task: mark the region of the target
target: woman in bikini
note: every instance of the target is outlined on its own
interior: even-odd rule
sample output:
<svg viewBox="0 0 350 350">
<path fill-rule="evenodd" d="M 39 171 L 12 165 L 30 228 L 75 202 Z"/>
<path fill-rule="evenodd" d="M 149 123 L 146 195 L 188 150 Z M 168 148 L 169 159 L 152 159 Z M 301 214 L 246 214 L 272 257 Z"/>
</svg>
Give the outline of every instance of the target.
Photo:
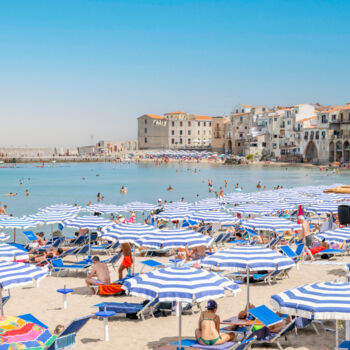
<svg viewBox="0 0 350 350">
<path fill-rule="evenodd" d="M 209 300 L 207 306 L 207 311 L 201 312 L 199 320 L 199 325 L 195 332 L 195 336 L 198 342 L 203 345 L 217 345 L 225 343 L 234 340 L 234 333 L 220 333 L 220 317 L 216 314 L 217 308 L 217 303 L 213 300 Z"/>
</svg>

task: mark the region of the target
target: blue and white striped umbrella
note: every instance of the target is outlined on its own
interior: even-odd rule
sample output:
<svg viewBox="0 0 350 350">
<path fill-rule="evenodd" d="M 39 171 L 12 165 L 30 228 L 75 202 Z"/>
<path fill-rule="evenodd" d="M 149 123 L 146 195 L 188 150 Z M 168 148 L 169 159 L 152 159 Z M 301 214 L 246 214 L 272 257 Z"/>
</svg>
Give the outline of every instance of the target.
<svg viewBox="0 0 350 350">
<path fill-rule="evenodd" d="M 95 216 L 77 216 L 63 221 L 63 225 L 69 227 L 76 228 L 91 229 L 95 229 L 102 228 L 108 226 L 113 225 L 113 221 L 105 219 L 101 217 Z"/>
<path fill-rule="evenodd" d="M 121 224 L 117 225 L 115 224 L 105 228 L 101 232 L 103 239 L 114 241 L 118 239 L 120 243 L 130 243 L 139 246 L 139 241 L 142 235 L 155 232 L 160 232 L 154 226 L 141 224 Z"/>
<path fill-rule="evenodd" d="M 172 220 L 180 220 L 187 219 L 191 214 L 192 213 L 188 210 L 184 209 L 169 209 L 167 208 L 166 210 L 156 215 L 157 219 Z"/>
<path fill-rule="evenodd" d="M 192 214 L 189 217 L 190 220 L 199 221 L 203 221 L 209 223 L 215 223 L 217 222 L 222 224 L 227 223 L 231 223 L 235 224 L 235 223 L 239 222 L 239 219 L 232 216 L 224 212 L 216 211 L 212 211 L 206 210 L 204 211 L 199 211 Z"/>
<path fill-rule="evenodd" d="M 110 204 L 98 203 L 86 207 L 85 209 L 90 212 L 96 212 L 106 214 L 116 213 L 128 211 L 128 210 L 125 206 L 121 206 Z"/>
<path fill-rule="evenodd" d="M 222 207 L 216 200 L 214 201 L 203 201 L 197 202 L 190 207 L 189 206 L 189 210 L 194 211 L 199 211 L 214 210 L 218 210 L 222 209 Z"/>
<path fill-rule="evenodd" d="M 200 269 L 181 267 L 171 267 L 160 269 L 139 275 L 124 282 L 123 288 L 130 294 L 148 299 L 153 299 L 158 297 L 160 301 L 172 301 L 192 303 L 194 301 L 201 302 L 205 300 L 218 298 L 225 296 L 225 291 L 227 290 L 234 293 L 239 291 L 238 285 L 224 277 L 216 273 Z"/>
<path fill-rule="evenodd" d="M 39 267 L 25 263 L 13 262 L 0 262 L 0 286 L 4 289 L 8 289 L 17 286 L 30 283 L 34 280 L 38 281 L 45 277 L 49 274 L 49 269 Z"/>
<path fill-rule="evenodd" d="M 156 232 L 148 233 L 141 236 L 140 241 L 140 245 L 151 248 L 166 248 L 164 249 L 173 248 L 178 248 L 188 246 L 188 248 L 191 248 L 199 246 L 205 246 L 207 247 L 211 245 L 213 241 L 213 238 L 192 230 L 176 229 L 172 230 L 160 230 Z"/>
<path fill-rule="evenodd" d="M 229 291 L 236 294 L 239 290 L 238 285 L 218 274 L 200 269 L 190 268 L 170 267 L 168 268 L 155 270 L 150 272 L 138 275 L 125 281 L 123 287 L 129 294 L 152 300 L 157 297 L 160 301 L 177 302 L 179 319 L 179 344 L 178 348 L 181 349 L 181 326 L 182 302 L 192 303 L 194 301 L 200 302 L 206 300 L 219 298 L 225 296 L 225 291 Z"/>
<path fill-rule="evenodd" d="M 179 202 L 171 202 L 166 205 L 165 206 L 165 210 L 171 210 L 184 209 L 182 210 L 189 209 L 194 204 L 186 202 L 181 202 L 181 201 Z"/>
<path fill-rule="evenodd" d="M 57 205 L 53 205 L 42 208 L 38 211 L 43 212 L 57 212 L 59 211 L 73 213 L 77 213 L 84 210 L 82 207 L 66 204 L 55 204 Z"/>
<path fill-rule="evenodd" d="M 130 211 L 149 211 L 153 210 L 157 208 L 157 205 L 148 203 L 138 202 L 131 202 L 124 205 L 125 208 Z"/>
<path fill-rule="evenodd" d="M 329 203 L 324 202 L 319 204 L 307 207 L 305 210 L 308 211 L 316 212 L 317 214 L 328 213 L 337 213 L 338 211 L 338 207 L 340 204 L 341 203 L 327 202 Z"/>
<path fill-rule="evenodd" d="M 240 271 L 252 271 L 269 270 L 267 271 L 276 270 L 281 270 L 288 269 L 295 265 L 293 260 L 274 250 L 262 247 L 246 246 L 237 247 L 221 250 L 206 258 L 202 261 L 202 265 L 207 267 L 216 268 L 227 270 Z"/>
<path fill-rule="evenodd" d="M 9 239 L 10 237 L 9 235 L 3 232 L 0 232 L 0 241 L 5 241 Z"/>
<path fill-rule="evenodd" d="M 271 296 L 270 302 L 274 308 L 282 313 L 286 313 L 292 315 L 304 317 L 309 319 L 326 320 L 350 320 L 350 283 L 338 282 L 326 282 L 320 283 L 309 284 L 282 292 Z"/>
<path fill-rule="evenodd" d="M 278 217 L 266 216 L 265 216 L 257 218 L 243 221 L 242 226 L 250 229 L 257 230 L 269 230 L 279 232 L 283 232 L 287 230 L 292 230 L 300 227 L 301 226 L 296 223 L 291 221 L 283 218 Z"/>
<path fill-rule="evenodd" d="M 0 219 L 0 227 L 7 228 L 26 228 L 33 227 L 37 226 L 40 223 L 30 218 L 25 217 L 19 218 L 10 216 L 5 218 Z"/>
<path fill-rule="evenodd" d="M 59 212 L 39 212 L 36 214 L 27 217 L 38 222 L 48 224 L 53 224 L 60 223 L 65 220 L 68 219 L 73 218 L 75 215 L 73 213 L 65 212 L 57 211 Z"/>
<path fill-rule="evenodd" d="M 267 207 L 255 205 L 253 204 L 249 204 L 245 205 L 242 205 L 231 208 L 229 210 L 236 213 L 240 213 L 260 215 L 264 215 L 269 214 L 275 210 L 272 209 Z"/>
<path fill-rule="evenodd" d="M 325 241 L 332 242 L 341 243 L 345 241 L 347 242 L 345 243 L 350 243 L 350 228 L 341 228 L 343 229 L 330 230 L 323 233 L 317 235 L 316 237 L 320 239 L 325 239 Z"/>
<path fill-rule="evenodd" d="M 22 260 L 27 260 L 29 259 L 28 252 L 20 249 L 16 247 L 9 244 L 4 243 L 0 243 L 0 261 L 7 261 Z"/>
</svg>

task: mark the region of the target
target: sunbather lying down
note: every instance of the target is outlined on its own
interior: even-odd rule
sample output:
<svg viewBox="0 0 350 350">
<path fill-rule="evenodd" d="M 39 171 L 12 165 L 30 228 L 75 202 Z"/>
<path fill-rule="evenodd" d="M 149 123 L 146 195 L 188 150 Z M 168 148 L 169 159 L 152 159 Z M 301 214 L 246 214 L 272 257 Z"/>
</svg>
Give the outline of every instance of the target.
<svg viewBox="0 0 350 350">
<path fill-rule="evenodd" d="M 64 249 L 63 248 L 59 248 L 57 249 L 51 249 L 41 254 L 29 254 L 29 259 L 25 262 L 32 263 L 40 263 L 45 261 L 45 260 L 53 258 L 59 256 L 63 253 Z"/>
<path fill-rule="evenodd" d="M 220 333 L 220 317 L 216 314 L 217 308 L 217 303 L 213 300 L 209 300 L 207 306 L 207 311 L 201 312 L 198 327 L 195 332 L 195 336 L 198 342 L 203 345 L 217 345 L 225 343 L 234 340 L 234 333 Z"/>
</svg>

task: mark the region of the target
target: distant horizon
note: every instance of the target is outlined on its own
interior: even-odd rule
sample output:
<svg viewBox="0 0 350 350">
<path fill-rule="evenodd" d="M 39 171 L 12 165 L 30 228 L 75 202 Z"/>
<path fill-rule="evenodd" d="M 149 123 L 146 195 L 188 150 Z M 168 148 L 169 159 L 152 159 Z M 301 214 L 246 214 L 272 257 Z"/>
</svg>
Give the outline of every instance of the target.
<svg viewBox="0 0 350 350">
<path fill-rule="evenodd" d="M 215 116 L 230 113 L 233 106 L 242 103 L 271 106 L 280 105 L 284 106 L 313 101 L 329 105 L 343 105 L 350 101 L 348 83 L 350 76 L 349 62 L 350 47 L 344 44 L 350 40 L 350 24 L 348 20 L 350 1 L 306 0 L 301 3 L 297 0 L 263 0 L 236 1 L 214 0 L 71 0 L 13 0 L 2 2 L 0 14 L 1 79 L 0 84 L 0 116 L 2 133 L 0 147 L 11 146 L 72 147 L 89 144 L 92 133 L 96 142 L 101 139 L 115 141 L 135 140 L 137 135 L 136 118 L 146 113 L 161 114 L 169 111 L 180 110 L 190 113 Z"/>
</svg>

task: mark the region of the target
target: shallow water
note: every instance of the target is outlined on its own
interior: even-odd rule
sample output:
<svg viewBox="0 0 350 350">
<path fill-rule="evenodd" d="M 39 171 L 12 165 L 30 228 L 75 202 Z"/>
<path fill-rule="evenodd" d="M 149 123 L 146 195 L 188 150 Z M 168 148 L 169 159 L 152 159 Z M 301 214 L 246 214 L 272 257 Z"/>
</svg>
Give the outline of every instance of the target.
<svg viewBox="0 0 350 350">
<path fill-rule="evenodd" d="M 220 186 L 224 187 L 224 179 L 228 180 L 228 186 L 224 193 L 232 192 L 236 183 L 243 187 L 244 192 L 256 191 L 256 185 L 259 180 L 270 190 L 277 185 L 287 187 L 341 183 L 348 183 L 350 172 L 344 169 L 339 175 L 328 172 L 320 172 L 318 168 L 267 166 L 260 165 L 246 166 L 237 166 L 202 164 L 178 163 L 156 166 L 152 164 L 81 163 L 66 163 L 46 166 L 40 169 L 36 164 L 19 164 L 17 168 L 0 168 L 0 201 L 8 206 L 7 212 L 17 216 L 28 215 L 36 213 L 37 209 L 48 205 L 60 203 L 86 205 L 90 199 L 95 204 L 98 191 L 105 197 L 104 203 L 120 204 L 136 200 L 154 203 L 160 198 L 168 200 L 180 200 L 182 196 L 187 201 L 195 201 L 198 193 L 200 200 L 214 195 L 208 192 L 207 179 L 213 179 L 214 190 L 219 191 Z M 120 189 L 123 185 L 128 187 L 128 192 L 125 196 L 120 194 Z M 5 194 L 10 192 L 19 193 L 14 197 L 6 197 Z M 174 188 L 172 192 L 166 191 L 169 184 Z M 26 198 L 25 189 L 29 190 L 30 195 Z M 22 186 L 19 181 L 23 178 Z"/>
</svg>

